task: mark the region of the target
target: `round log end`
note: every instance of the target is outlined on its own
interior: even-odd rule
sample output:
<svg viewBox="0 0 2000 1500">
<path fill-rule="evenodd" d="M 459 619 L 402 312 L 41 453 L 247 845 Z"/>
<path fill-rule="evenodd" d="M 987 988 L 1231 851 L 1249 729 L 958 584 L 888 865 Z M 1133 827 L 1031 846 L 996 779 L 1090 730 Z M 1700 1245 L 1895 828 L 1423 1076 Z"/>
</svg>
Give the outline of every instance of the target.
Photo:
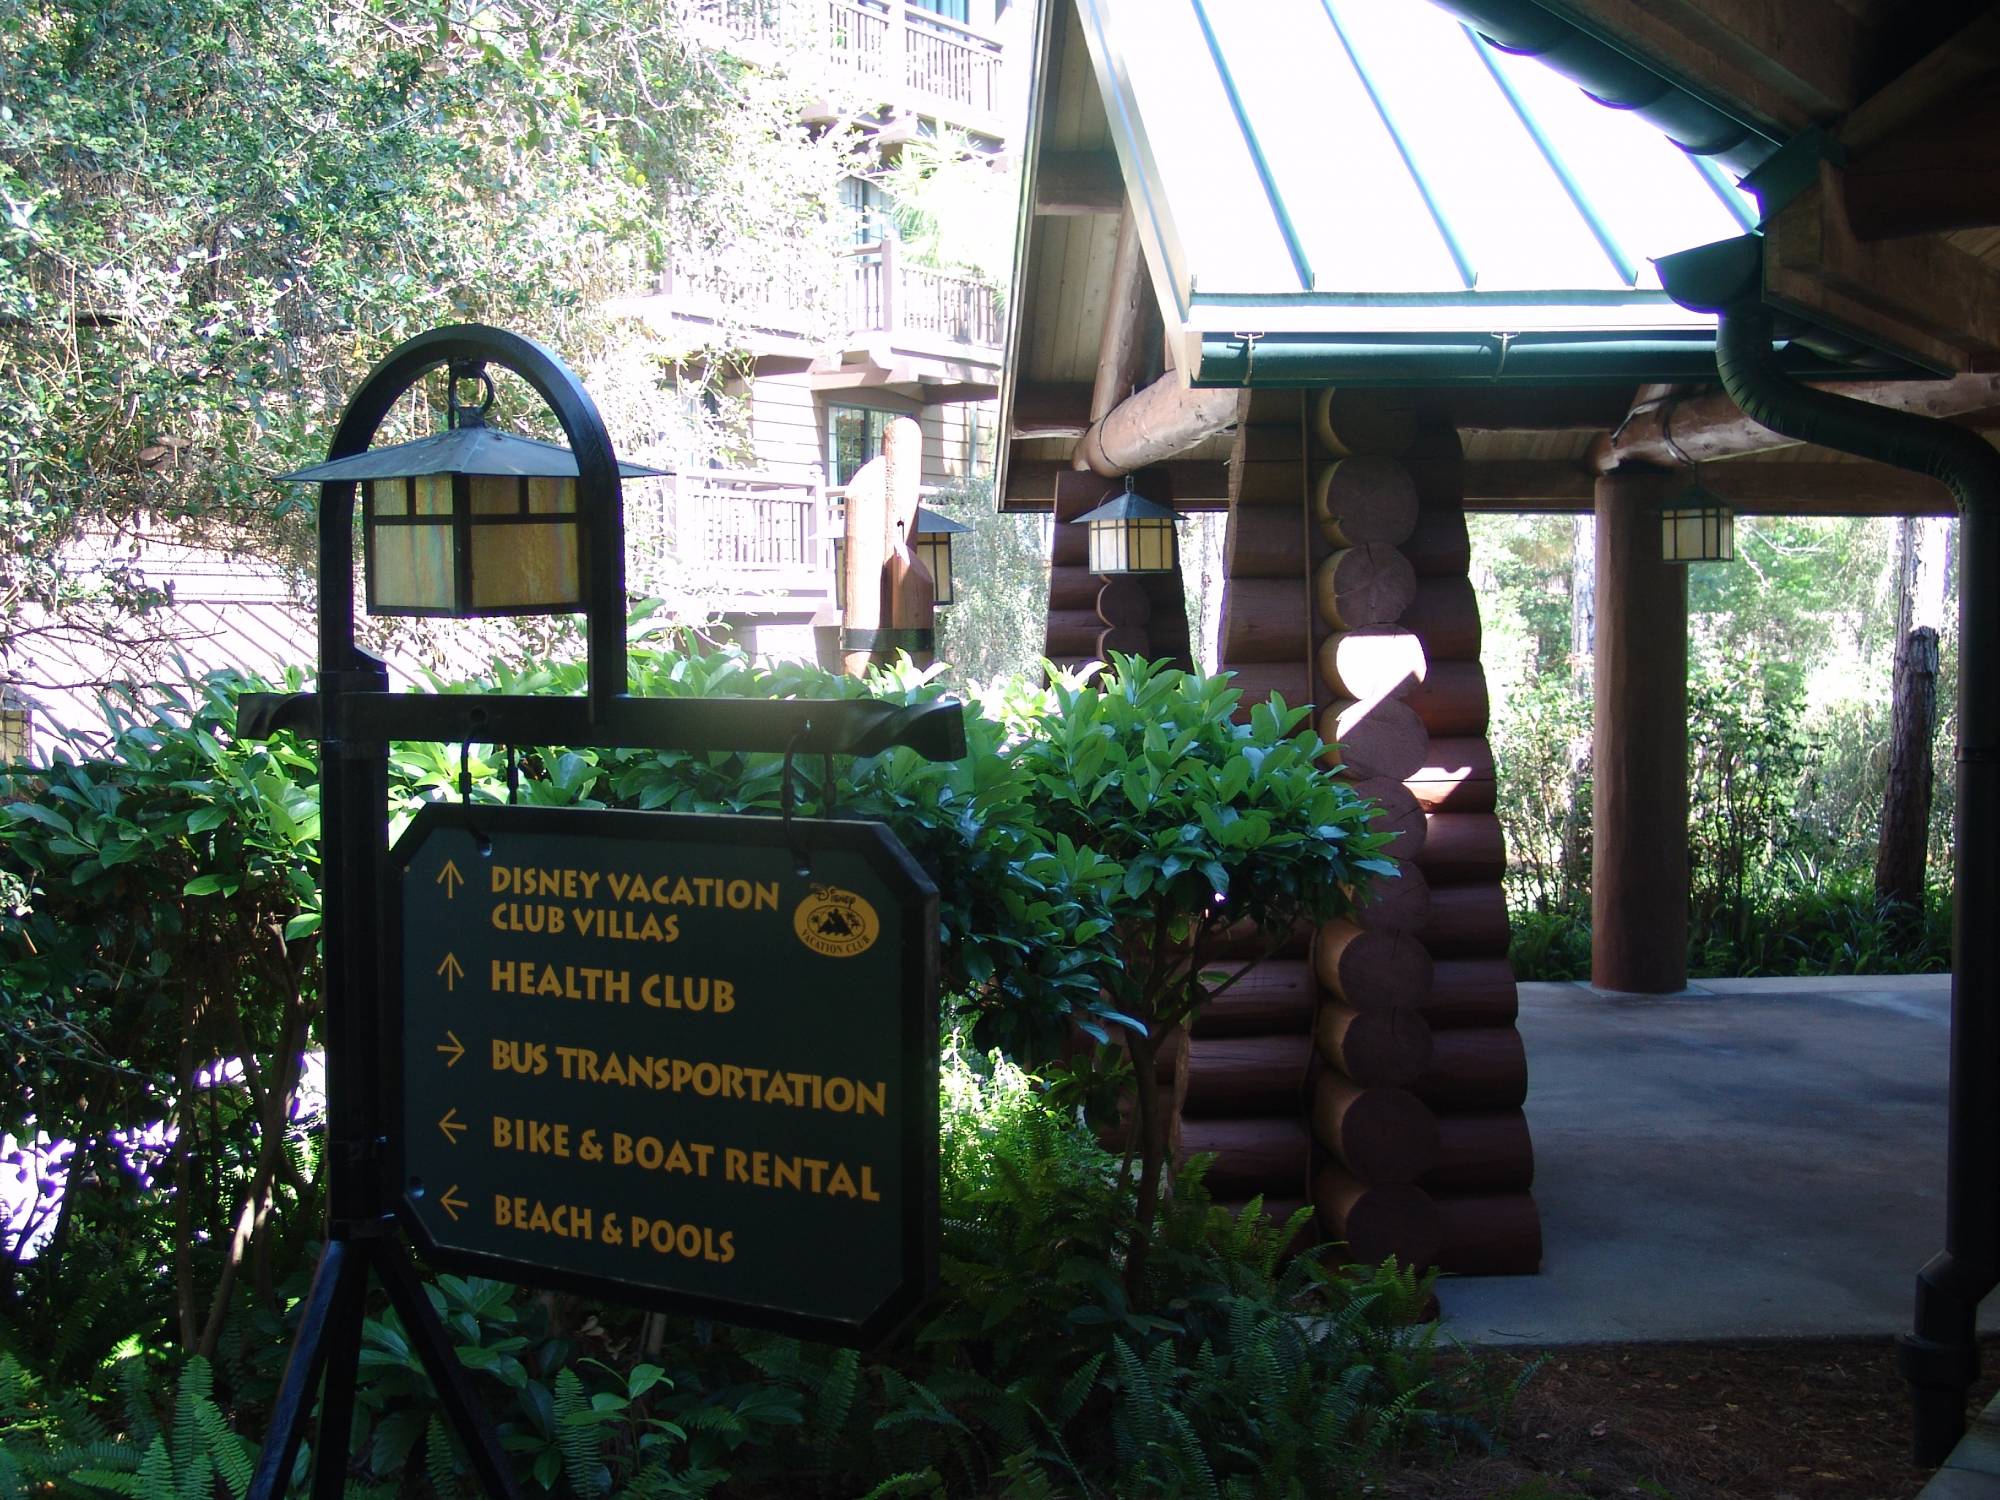
<svg viewBox="0 0 2000 1500">
<path fill-rule="evenodd" d="M 1355 776 L 1406 780 L 1425 765 L 1431 741 L 1420 719 L 1408 705 L 1395 699 L 1363 700 L 1340 698 L 1328 703 L 1317 720 L 1319 737 L 1334 747 L 1333 759 Z"/>
<path fill-rule="evenodd" d="M 1338 456 L 1369 454 L 1396 456 L 1406 454 L 1416 445 L 1420 423 L 1415 395 L 1397 390 L 1324 390 L 1318 392 L 1313 404 L 1313 425 L 1316 436 L 1329 453 Z"/>
<path fill-rule="evenodd" d="M 1316 472 L 1312 490 L 1314 515 L 1324 539 L 1332 546 L 1345 547 L 1369 543 L 1400 544 L 1412 534 L 1418 517 L 1417 490 L 1407 469 L 1395 459 L 1384 456 L 1364 454 L 1336 460 Z"/>
<path fill-rule="evenodd" d="M 1327 635 L 1319 648 L 1318 663 L 1322 681 L 1335 692 L 1354 699 L 1405 698 L 1428 676 L 1427 654 L 1420 637 L 1399 625 L 1376 625 Z"/>
<path fill-rule="evenodd" d="M 1408 558 L 1395 547 L 1381 543 L 1368 543 L 1336 550 L 1322 561 L 1315 574 L 1315 602 L 1326 625 L 1339 631 L 1394 622 L 1406 611 L 1416 595 L 1416 575 Z"/>
<path fill-rule="evenodd" d="M 1420 1076 L 1429 1067 L 1433 1043 L 1431 1029 L 1419 1011 L 1407 1006 L 1362 1011 L 1335 1001 L 1322 1005 L 1315 1033 L 1321 1057 L 1362 1086 L 1399 1088 Z"/>
<path fill-rule="evenodd" d="M 1344 1243 L 1350 1256 L 1358 1262 L 1378 1263 L 1393 1255 L 1404 1265 L 1427 1267 L 1437 1264 L 1442 1241 L 1442 1224 L 1436 1205 L 1424 1190 L 1407 1184 L 1365 1184 L 1336 1166 L 1324 1167 L 1314 1178 L 1314 1197 L 1325 1236 Z"/>
<path fill-rule="evenodd" d="M 1313 967 L 1322 984 L 1344 1003 L 1362 1010 L 1399 1005 L 1418 1005 L 1429 992 L 1434 975 L 1432 959 L 1422 944 L 1404 933 L 1366 929 L 1349 919 L 1337 919 L 1322 926 L 1314 942 Z"/>
</svg>

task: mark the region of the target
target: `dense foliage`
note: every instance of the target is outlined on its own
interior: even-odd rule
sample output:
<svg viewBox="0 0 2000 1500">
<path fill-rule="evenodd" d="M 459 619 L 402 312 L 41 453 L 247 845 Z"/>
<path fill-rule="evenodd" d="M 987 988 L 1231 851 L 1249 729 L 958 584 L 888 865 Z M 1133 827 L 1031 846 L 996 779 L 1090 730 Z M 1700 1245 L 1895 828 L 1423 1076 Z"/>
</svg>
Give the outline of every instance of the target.
<svg viewBox="0 0 2000 1500">
<path fill-rule="evenodd" d="M 1929 829 L 1931 890 L 1921 913 L 1878 901 L 1871 880 L 1885 784 L 1891 657 L 1896 637 L 1898 552 L 1909 545 L 1890 522 L 1744 518 L 1737 525 L 1737 563 L 1696 567 L 1690 573 L 1690 972 L 1698 976 L 1939 971 L 1948 966 L 1952 731 L 1949 629 L 1935 754 L 1939 779 Z M 1510 863 L 1509 890 L 1516 968 L 1524 978 L 1586 978 L 1590 964 L 1591 662 L 1587 639 L 1589 534 L 1566 517 L 1477 517 L 1474 544 L 1494 702 L 1493 733 Z"/>
<path fill-rule="evenodd" d="M 471 7 L 435 0 L 26 0 L 0 9 L 0 519 L 10 543 L 0 561 L 0 655 L 34 631 L 97 629 L 128 640 L 146 632 L 113 606 L 133 602 L 134 580 L 123 564 L 131 538 L 199 534 L 281 557 L 306 545 L 307 532 L 268 477 L 319 458 L 335 412 L 370 364 L 397 341 L 433 325 L 476 317 L 555 342 L 584 373 L 622 448 L 644 450 L 697 411 L 671 388 L 668 350 L 635 322 L 613 323 L 613 299 L 645 290 L 674 259 L 725 259 L 739 276 L 834 265 L 809 251 L 836 231 L 829 208 L 847 144 L 839 131 L 811 140 L 797 123 L 795 85 L 692 45 L 679 7 L 632 0 L 498 0 Z M 86 557 L 64 552 L 84 530 L 99 538 Z"/>
<path fill-rule="evenodd" d="M 834 812 L 885 819 L 938 880 L 945 968 L 959 1037 L 945 1071 L 945 1287 L 910 1341 L 870 1359 L 445 1276 L 431 1291 L 531 1483 L 562 1495 L 699 1494 L 809 1475 L 823 1493 L 1326 1493 L 1376 1451 L 1420 1437 L 1451 1438 L 1500 1397 L 1446 1381 L 1412 1320 L 1429 1290 L 1404 1272 L 1336 1273 L 1311 1257 L 1280 1263 L 1297 1227 L 1211 1208 L 1194 1167 L 1162 1195 L 1163 1136 L 1104 1144 L 1076 1103 L 1128 1087 L 1133 1068 L 1230 977 L 1207 967 L 1216 934 L 1240 918 L 1332 911 L 1372 866 L 1360 802 L 1315 765 L 1320 745 L 1279 705 L 1234 724 L 1228 685 L 1123 659 L 1100 681 L 1013 688 L 965 717 L 970 754 L 941 764 L 901 751 L 840 765 Z M 1 1232 L 0 1494 L 46 1483 L 73 1494 L 241 1491 L 243 1440 L 260 1432 L 324 1205 L 303 1063 L 314 1036 L 316 805 L 312 757 L 291 739 L 236 741 L 232 681 L 120 712 L 111 754 L 12 772 L 0 821 L 0 872 L 16 884 L 0 923 L 0 1014 L 12 1087 L 0 1093 L 0 1126 L 45 1194 Z M 784 774 L 776 755 L 522 748 L 520 799 L 543 805 L 775 812 Z M 355 1493 L 461 1492 L 459 1466 L 397 1320 L 385 1309 L 369 1323 Z M 861 683 L 663 640 L 634 651 L 634 690 L 658 696 L 878 694 L 907 702 L 936 697 L 941 684 L 909 670 Z M 392 748 L 392 824 L 459 787 L 459 750 L 415 743 Z M 577 689 L 581 667 L 540 665 L 497 671 L 491 686 L 532 693 Z M 468 771 L 476 800 L 508 796 L 501 750 L 473 746 Z M 1051 1088 L 1008 1056 L 1070 1061 Z M 801 778 L 802 810 L 819 811 L 813 776 Z"/>
</svg>

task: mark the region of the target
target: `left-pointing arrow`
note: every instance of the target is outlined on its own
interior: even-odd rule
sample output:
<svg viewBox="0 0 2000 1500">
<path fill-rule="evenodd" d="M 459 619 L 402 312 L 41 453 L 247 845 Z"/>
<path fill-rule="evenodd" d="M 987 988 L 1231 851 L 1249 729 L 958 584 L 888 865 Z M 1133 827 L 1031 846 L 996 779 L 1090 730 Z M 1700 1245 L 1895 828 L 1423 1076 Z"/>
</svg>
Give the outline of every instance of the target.
<svg viewBox="0 0 2000 1500">
<path fill-rule="evenodd" d="M 456 1110 L 453 1106 L 437 1123 L 449 1143 L 455 1146 L 457 1138 L 454 1132 L 461 1134 L 470 1128 L 465 1123 L 455 1121 Z"/>
<path fill-rule="evenodd" d="M 461 1211 L 469 1207 L 469 1203 L 461 1198 L 454 1197 L 458 1189 L 454 1183 L 441 1194 L 438 1200 L 439 1206 L 446 1211 L 455 1223 L 459 1218 Z"/>
<path fill-rule="evenodd" d="M 456 979 L 463 977 L 464 972 L 454 955 L 448 952 L 435 972 L 446 979 L 448 993 L 454 991 Z"/>
</svg>

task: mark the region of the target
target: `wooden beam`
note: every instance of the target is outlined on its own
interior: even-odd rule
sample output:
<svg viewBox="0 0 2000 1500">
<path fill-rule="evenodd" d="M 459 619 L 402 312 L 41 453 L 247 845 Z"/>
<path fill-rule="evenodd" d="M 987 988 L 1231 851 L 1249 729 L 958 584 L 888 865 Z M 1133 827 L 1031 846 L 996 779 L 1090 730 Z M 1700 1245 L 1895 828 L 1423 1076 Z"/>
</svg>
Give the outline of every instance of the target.
<svg viewBox="0 0 2000 1500">
<path fill-rule="evenodd" d="M 1017 439 L 1057 438 L 1078 438 L 1091 426 L 1091 387 L 1080 382 L 1022 382 L 1015 387 L 1011 411 L 1011 436 Z"/>
<path fill-rule="evenodd" d="M 920 382 L 920 399 L 926 405 L 973 403 L 995 400 L 999 393 L 998 385 L 989 383 L 958 381 L 954 382 Z"/>
<path fill-rule="evenodd" d="M 1672 467 L 1793 446 L 1794 441 L 1755 423 L 1723 392 L 1682 399 L 1671 399 L 1633 410 L 1613 439 L 1600 443 L 1592 454 L 1592 464 L 1600 473 L 1632 462 Z M 1929 416 L 1963 419 L 1967 425 L 1982 426 L 2000 411 L 2000 375 L 1972 374 L 1941 381 L 1887 380 L 1813 383 L 1818 389 L 1891 408 Z"/>
<path fill-rule="evenodd" d="M 1151 467 L 1162 472 L 1175 509 L 1187 511 L 1222 511 L 1228 508 L 1228 472 L 1226 463 L 1203 460 L 1175 460 Z M 1039 510 L 1053 507 L 1060 476 L 1077 473 L 1069 462 L 1061 460 L 1014 457 L 1008 465 L 1005 504 L 1007 510 Z"/>
<path fill-rule="evenodd" d="M 1176 457 L 1203 440 L 1228 428 L 1237 418 L 1242 392 L 1235 388 L 1196 389 L 1182 385 L 1177 373 L 1170 372 L 1122 402 L 1083 433 L 1076 450 L 1077 466 L 1111 479 Z"/>
<path fill-rule="evenodd" d="M 1122 172 L 1115 152 L 1109 150 L 1047 150 L 1042 153 L 1036 170 L 1034 212 L 1039 215 L 1118 214 L 1125 208 L 1126 196 Z"/>
<path fill-rule="evenodd" d="M 1134 214 L 1127 208 L 1121 216 L 1108 287 L 1094 382 L 1089 403 L 1090 421 L 1100 420 L 1135 390 L 1142 360 L 1148 352 L 1142 335 L 1149 330 L 1147 315 L 1152 305 L 1152 294 Z"/>
<path fill-rule="evenodd" d="M 1967 96 L 1940 105 L 1936 114 L 1851 160 L 1839 174 L 1846 220 L 1856 239 L 1866 241 L 2000 224 L 2000 75 L 1991 75 L 1970 86 Z"/>
<path fill-rule="evenodd" d="M 2000 12 L 1990 6 L 1963 28 L 1853 110 L 1840 125 L 1836 137 L 1852 156 L 1861 156 L 1920 125 L 1938 109 L 1965 98 L 1975 86 L 2000 71 Z"/>
<path fill-rule="evenodd" d="M 1495 387 L 1453 389 L 1440 394 L 1436 409 L 1444 421 L 1461 431 L 1607 431 L 1616 427 L 1625 416 L 1630 402 L 1625 391 L 1613 386 L 1522 387 L 1514 390 Z"/>
<path fill-rule="evenodd" d="M 1607 37 L 1669 78 L 1685 81 L 1774 125 L 1780 138 L 1851 110 L 1869 91 L 1871 69 L 1880 66 L 1877 39 L 1849 7 L 1824 0 L 1640 0 L 1571 0 L 1562 8 L 1596 36 Z"/>
<path fill-rule="evenodd" d="M 1937 236 L 1872 242 L 1858 240 L 1845 219 L 1838 169 L 1822 161 L 1818 181 L 1771 217 L 1765 225 L 1764 271 L 1766 300 L 1824 323 L 1906 351 L 1926 363 L 1953 370 L 1992 368 L 2000 364 L 2000 270 Z"/>
<path fill-rule="evenodd" d="M 1957 506 L 1947 486 L 1927 476 L 1881 464 L 1826 461 L 1764 462 L 1737 460 L 1702 465 L 1699 482 L 1740 513 L 1841 516 L 1953 515 Z M 1463 468 L 1467 510 L 1493 512 L 1585 512 L 1591 510 L 1595 476 L 1587 464 L 1552 460 L 1468 461 Z"/>
</svg>

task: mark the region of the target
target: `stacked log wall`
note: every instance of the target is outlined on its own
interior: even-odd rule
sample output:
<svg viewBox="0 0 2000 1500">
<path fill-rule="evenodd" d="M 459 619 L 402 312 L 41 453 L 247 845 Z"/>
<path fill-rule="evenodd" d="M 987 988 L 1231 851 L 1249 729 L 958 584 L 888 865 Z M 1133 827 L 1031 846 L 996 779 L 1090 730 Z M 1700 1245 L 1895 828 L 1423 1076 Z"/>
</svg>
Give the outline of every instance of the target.
<svg viewBox="0 0 2000 1500">
<path fill-rule="evenodd" d="M 1288 704 L 1310 704 L 1349 781 L 1380 805 L 1373 826 L 1389 835 L 1400 878 L 1379 882 L 1364 908 L 1315 932 L 1305 959 L 1270 959 L 1200 1023 L 1188 1053 L 1183 1150 L 1217 1153 L 1210 1180 L 1222 1198 L 1258 1193 L 1289 1203 L 1303 1190 L 1323 1231 L 1363 1260 L 1387 1256 L 1469 1273 L 1525 1273 L 1539 1269 L 1540 1237 L 1524 1103 L 1526 1082 L 1502 888 L 1505 854 L 1495 807 L 1486 695 L 1456 433 L 1424 427 L 1414 405 L 1377 395 L 1259 393 L 1253 406 L 1226 539 L 1220 659 L 1250 704 L 1280 692 Z"/>
</svg>

